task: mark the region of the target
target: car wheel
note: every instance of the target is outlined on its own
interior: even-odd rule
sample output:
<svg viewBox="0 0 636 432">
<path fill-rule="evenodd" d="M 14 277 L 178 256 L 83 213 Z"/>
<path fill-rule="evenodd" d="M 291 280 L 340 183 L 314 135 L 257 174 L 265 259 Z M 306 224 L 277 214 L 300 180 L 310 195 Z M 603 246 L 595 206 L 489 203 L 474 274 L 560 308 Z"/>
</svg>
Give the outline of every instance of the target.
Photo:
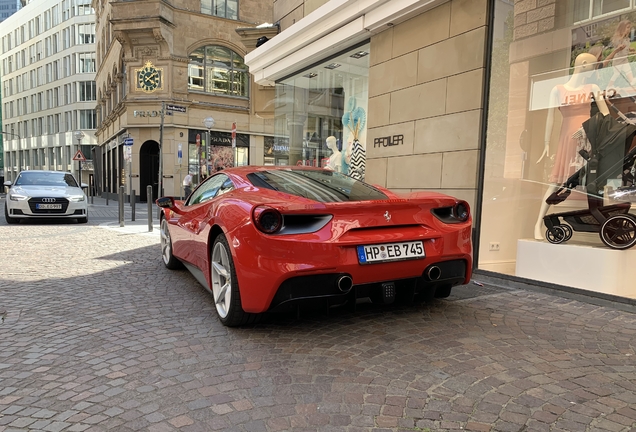
<svg viewBox="0 0 636 432">
<path fill-rule="evenodd" d="M 162 256 L 163 261 L 165 266 L 169 269 L 173 270 L 182 268 L 182 263 L 173 255 L 172 250 L 172 244 L 167 220 L 164 218 L 162 218 L 160 228 L 160 237 Z"/>
<path fill-rule="evenodd" d="M 9 224 L 15 224 L 19 223 L 19 220 L 16 218 L 10 217 L 8 211 L 8 209 L 6 204 L 5 202 L 5 207 L 4 211 L 5 215 L 5 219 L 8 225 Z"/>
<path fill-rule="evenodd" d="M 449 297 L 451 293 L 452 287 L 451 285 L 443 285 L 445 286 L 438 287 L 435 292 L 435 298 L 445 298 Z"/>
<path fill-rule="evenodd" d="M 241 305 L 240 291 L 230 249 L 226 238 L 223 234 L 219 234 L 215 239 L 212 247 L 211 260 L 211 278 L 212 286 L 211 288 L 214 299 L 215 305 L 220 321 L 226 326 L 233 327 L 255 322 L 259 315 L 244 312 Z"/>
<path fill-rule="evenodd" d="M 84 217 L 82 218 L 77 218 L 77 223 L 82 224 L 84 224 L 88 222 L 88 217 Z"/>
</svg>

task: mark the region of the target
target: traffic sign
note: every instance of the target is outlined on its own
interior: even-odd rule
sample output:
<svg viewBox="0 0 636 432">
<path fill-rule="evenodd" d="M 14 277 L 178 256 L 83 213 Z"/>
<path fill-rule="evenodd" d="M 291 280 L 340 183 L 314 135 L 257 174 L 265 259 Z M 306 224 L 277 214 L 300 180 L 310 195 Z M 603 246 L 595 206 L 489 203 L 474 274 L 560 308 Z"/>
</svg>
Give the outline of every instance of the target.
<svg viewBox="0 0 636 432">
<path fill-rule="evenodd" d="M 123 144 L 127 146 L 132 146 L 134 141 L 132 137 L 129 137 L 124 140 Z"/>
<path fill-rule="evenodd" d="M 72 159 L 75 161 L 86 161 L 86 159 L 82 152 L 78 149 Z"/>
</svg>

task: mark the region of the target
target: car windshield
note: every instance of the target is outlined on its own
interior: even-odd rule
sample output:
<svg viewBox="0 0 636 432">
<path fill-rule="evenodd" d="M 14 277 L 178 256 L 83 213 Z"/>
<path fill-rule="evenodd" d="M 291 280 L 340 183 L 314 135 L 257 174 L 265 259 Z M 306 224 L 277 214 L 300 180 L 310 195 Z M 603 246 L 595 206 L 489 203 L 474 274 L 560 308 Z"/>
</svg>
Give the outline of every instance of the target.
<svg viewBox="0 0 636 432">
<path fill-rule="evenodd" d="M 364 201 L 371 200 L 387 200 L 387 196 L 379 190 L 365 183 L 339 173 L 331 171 L 288 169 L 279 170 L 263 171 L 248 174 L 248 178 L 253 185 L 291 194 L 322 202 Z"/>
<path fill-rule="evenodd" d="M 17 186 L 34 185 L 41 186 L 63 186 L 78 187 L 77 183 L 72 174 L 61 172 L 48 172 L 42 171 L 40 172 L 22 172 L 16 180 L 14 184 Z"/>
</svg>

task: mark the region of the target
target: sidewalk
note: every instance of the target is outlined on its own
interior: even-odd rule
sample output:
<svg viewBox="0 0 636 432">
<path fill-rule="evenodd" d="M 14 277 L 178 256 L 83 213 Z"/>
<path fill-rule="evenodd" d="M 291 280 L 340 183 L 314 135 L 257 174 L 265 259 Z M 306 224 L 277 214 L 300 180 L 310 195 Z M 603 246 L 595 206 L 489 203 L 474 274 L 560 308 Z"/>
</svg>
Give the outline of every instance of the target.
<svg viewBox="0 0 636 432">
<path fill-rule="evenodd" d="M 153 230 L 149 232 L 148 225 L 148 203 L 135 203 L 135 221 L 132 221 L 132 208 L 130 203 L 124 203 L 124 226 L 120 227 L 119 216 L 119 205 L 118 201 L 109 200 L 107 205 L 106 199 L 99 197 L 92 197 L 92 202 L 90 196 L 88 208 L 89 214 L 89 222 L 97 222 L 98 227 L 110 229 L 129 234 L 143 234 L 159 236 L 159 225 L 158 214 L 156 205 L 152 204 L 152 222 Z"/>
</svg>

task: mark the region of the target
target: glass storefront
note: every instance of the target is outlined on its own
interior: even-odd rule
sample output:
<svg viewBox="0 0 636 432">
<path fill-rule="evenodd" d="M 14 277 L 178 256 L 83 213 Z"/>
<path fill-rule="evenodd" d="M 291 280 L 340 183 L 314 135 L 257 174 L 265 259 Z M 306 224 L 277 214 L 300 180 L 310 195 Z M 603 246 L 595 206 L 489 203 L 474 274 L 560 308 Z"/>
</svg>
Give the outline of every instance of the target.
<svg viewBox="0 0 636 432">
<path fill-rule="evenodd" d="M 603 262 L 605 252 L 626 249 L 636 242 L 636 219 L 630 217 L 631 203 L 636 201 L 634 150 L 633 141 L 636 131 L 636 5 L 634 1 L 565 0 L 540 5 L 536 3 L 495 1 L 494 29 L 483 195 L 478 268 L 486 270 L 565 285 L 586 287 L 584 282 L 576 283 L 581 267 Z"/>
<path fill-rule="evenodd" d="M 193 177 L 193 181 L 196 185 L 204 178 L 217 171 L 234 166 L 244 166 L 249 164 L 249 135 L 238 133 L 236 135 L 236 144 L 234 149 L 232 145 L 232 134 L 225 132 L 211 131 L 209 147 L 206 142 L 208 135 L 207 130 L 196 130 L 190 129 L 188 135 L 188 171 Z"/>
<path fill-rule="evenodd" d="M 276 90 L 275 129 L 275 137 L 265 139 L 265 165 L 299 165 L 325 167 L 354 176 L 358 172 L 364 179 L 365 152 L 366 134 L 366 116 L 368 104 L 369 43 L 347 51 L 277 83 Z"/>
</svg>

